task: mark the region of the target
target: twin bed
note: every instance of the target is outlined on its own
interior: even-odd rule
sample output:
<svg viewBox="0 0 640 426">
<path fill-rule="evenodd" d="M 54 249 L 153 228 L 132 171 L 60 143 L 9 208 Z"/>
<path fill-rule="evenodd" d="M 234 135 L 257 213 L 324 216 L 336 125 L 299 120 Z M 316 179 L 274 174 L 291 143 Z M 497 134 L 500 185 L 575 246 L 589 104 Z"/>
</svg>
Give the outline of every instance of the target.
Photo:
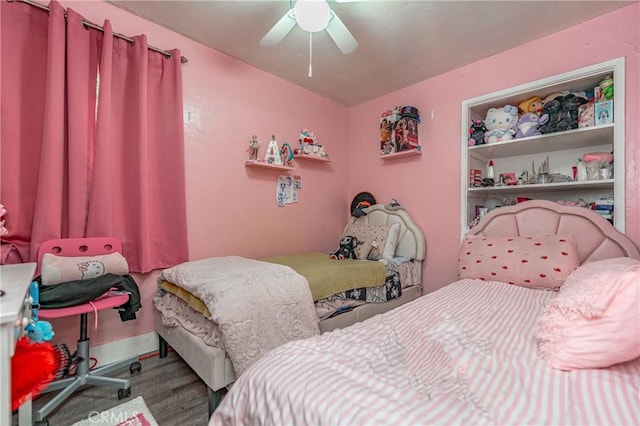
<svg viewBox="0 0 640 426">
<path fill-rule="evenodd" d="M 377 246 L 377 260 L 332 260 L 327 253 L 308 253 L 267 258 L 259 261 L 233 256 L 193 261 L 165 270 L 159 278 L 160 294 L 154 299 L 155 313 L 155 328 L 160 337 L 160 357 L 166 356 L 168 344 L 184 359 L 208 387 L 210 414 L 214 410 L 237 376 L 271 349 L 288 341 L 313 336 L 356 323 L 404 304 L 422 295 L 422 264 L 426 251 L 425 239 L 420 229 L 405 210 L 377 204 L 366 209 L 367 215 L 350 219 L 344 229 L 345 234 L 359 234 L 361 246 L 372 252 Z"/>
<path fill-rule="evenodd" d="M 640 425 L 639 393 L 640 379 L 640 253 L 633 242 L 596 214 L 584 208 L 563 206 L 547 201 L 530 201 L 494 210 L 468 233 L 461 245 L 458 264 L 460 279 L 441 289 L 349 327 L 284 344 L 258 360 L 237 379 L 210 419 L 210 425 L 255 424 L 519 424 Z"/>
</svg>

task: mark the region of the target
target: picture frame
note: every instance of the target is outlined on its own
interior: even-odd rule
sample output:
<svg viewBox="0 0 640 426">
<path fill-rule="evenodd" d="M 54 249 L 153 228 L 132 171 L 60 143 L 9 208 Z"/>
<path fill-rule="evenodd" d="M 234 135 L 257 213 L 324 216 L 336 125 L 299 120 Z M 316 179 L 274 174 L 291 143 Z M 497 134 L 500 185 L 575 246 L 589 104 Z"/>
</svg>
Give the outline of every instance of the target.
<svg viewBox="0 0 640 426">
<path fill-rule="evenodd" d="M 500 181 L 503 185 L 517 185 L 517 180 L 515 172 L 510 172 L 506 173 L 502 173 L 499 175 Z"/>
</svg>

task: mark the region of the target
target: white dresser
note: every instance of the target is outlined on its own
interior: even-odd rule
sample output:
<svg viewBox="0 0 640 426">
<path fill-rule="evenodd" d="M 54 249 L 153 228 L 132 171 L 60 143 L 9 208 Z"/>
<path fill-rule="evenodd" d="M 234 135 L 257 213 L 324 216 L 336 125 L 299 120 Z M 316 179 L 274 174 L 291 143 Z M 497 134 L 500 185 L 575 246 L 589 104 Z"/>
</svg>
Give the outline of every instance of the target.
<svg viewBox="0 0 640 426">
<path fill-rule="evenodd" d="M 1 353 L 0 360 L 0 425 L 11 425 L 11 364 L 10 360 L 14 353 L 16 341 L 30 320 L 31 314 L 31 305 L 32 301 L 29 297 L 29 287 L 36 269 L 36 263 L 23 263 L 25 264 L 5 265 L 0 266 L 0 314 L 1 334 L 0 349 Z M 20 409 L 19 424 L 29 424 L 31 415 L 29 401 L 27 410 Z"/>
</svg>

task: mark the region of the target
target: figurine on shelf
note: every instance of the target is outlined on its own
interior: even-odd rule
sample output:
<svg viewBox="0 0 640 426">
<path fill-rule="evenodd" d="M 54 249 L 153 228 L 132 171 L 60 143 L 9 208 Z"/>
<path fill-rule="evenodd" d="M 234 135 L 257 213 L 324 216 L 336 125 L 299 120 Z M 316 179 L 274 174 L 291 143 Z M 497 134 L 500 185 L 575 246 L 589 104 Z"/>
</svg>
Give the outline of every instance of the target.
<svg viewBox="0 0 640 426">
<path fill-rule="evenodd" d="M 281 155 L 281 158 L 283 165 L 288 166 L 293 166 L 293 162 L 294 154 L 293 150 L 288 142 L 284 142 L 280 151 Z"/>
<path fill-rule="evenodd" d="M 274 135 L 272 135 L 272 139 L 269 143 L 266 151 L 264 161 L 269 164 L 278 165 L 283 165 L 282 159 L 278 145 Z"/>
<path fill-rule="evenodd" d="M 261 142 L 259 141 L 258 140 L 256 135 L 253 135 L 251 140 L 249 144 L 249 149 L 248 147 L 247 151 L 249 154 L 249 160 L 257 160 L 258 158 L 258 154 Z"/>
</svg>

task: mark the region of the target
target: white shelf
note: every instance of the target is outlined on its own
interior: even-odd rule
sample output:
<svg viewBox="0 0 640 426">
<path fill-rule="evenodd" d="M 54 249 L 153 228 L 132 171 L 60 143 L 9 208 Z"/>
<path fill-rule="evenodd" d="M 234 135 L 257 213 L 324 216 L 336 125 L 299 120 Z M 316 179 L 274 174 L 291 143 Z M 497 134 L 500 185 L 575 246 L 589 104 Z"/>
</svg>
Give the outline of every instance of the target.
<svg viewBox="0 0 640 426">
<path fill-rule="evenodd" d="M 297 159 L 304 160 L 318 162 L 329 162 L 333 161 L 329 158 L 322 157 L 305 154 L 296 154 L 295 156 L 294 154 L 294 159 L 299 160 Z"/>
<path fill-rule="evenodd" d="M 249 167 L 269 169 L 275 170 L 286 171 L 291 171 L 295 170 L 294 167 L 281 165 L 270 164 L 263 161 L 253 160 L 247 160 L 245 163 L 245 167 Z"/>
<path fill-rule="evenodd" d="M 470 155 L 485 159 L 495 159 L 546 152 L 552 152 L 600 145 L 611 144 L 614 136 L 614 124 L 607 124 L 598 126 L 577 129 L 518 139 L 495 143 L 472 146 L 468 149 Z"/>
<path fill-rule="evenodd" d="M 614 199 L 614 226 L 623 233 L 625 228 L 625 58 L 618 58 L 536 81 L 479 96 L 462 102 L 461 139 L 461 238 L 463 238 L 477 206 L 483 199 L 496 198 L 515 198 L 520 196 L 557 201 L 568 201 L 582 199 L 587 202 L 605 197 Z M 592 91 L 604 77 L 613 76 L 615 89 L 614 108 L 614 123 L 570 130 L 501 142 L 472 146 L 468 146 L 468 131 L 471 120 L 484 119 L 489 108 L 516 105 L 533 96 L 545 97 L 549 94 L 565 90 L 574 91 Z M 519 174 L 523 169 L 532 173 L 534 165 L 539 166 L 544 159 L 549 158 L 552 172 L 570 176 L 582 155 L 593 151 L 614 152 L 613 179 L 524 185 L 484 187 L 469 187 L 470 169 L 479 169 L 484 171 L 489 160 L 493 160 L 498 167 L 495 174 L 507 172 Z"/>
<path fill-rule="evenodd" d="M 612 190 L 614 186 L 614 179 L 607 179 L 605 180 L 596 180 L 576 182 L 568 182 L 540 184 L 511 185 L 487 187 L 470 187 L 468 190 L 470 196 L 481 196 L 490 194 L 499 197 L 506 195 L 510 195 L 522 193 L 537 193 L 562 192 L 572 190 Z"/>
<path fill-rule="evenodd" d="M 411 150 L 407 150 L 394 153 L 390 154 L 382 155 L 378 158 L 385 160 L 390 160 L 404 157 L 415 156 L 421 156 L 422 154 L 422 150 L 414 149 L 409 149 Z"/>
</svg>

